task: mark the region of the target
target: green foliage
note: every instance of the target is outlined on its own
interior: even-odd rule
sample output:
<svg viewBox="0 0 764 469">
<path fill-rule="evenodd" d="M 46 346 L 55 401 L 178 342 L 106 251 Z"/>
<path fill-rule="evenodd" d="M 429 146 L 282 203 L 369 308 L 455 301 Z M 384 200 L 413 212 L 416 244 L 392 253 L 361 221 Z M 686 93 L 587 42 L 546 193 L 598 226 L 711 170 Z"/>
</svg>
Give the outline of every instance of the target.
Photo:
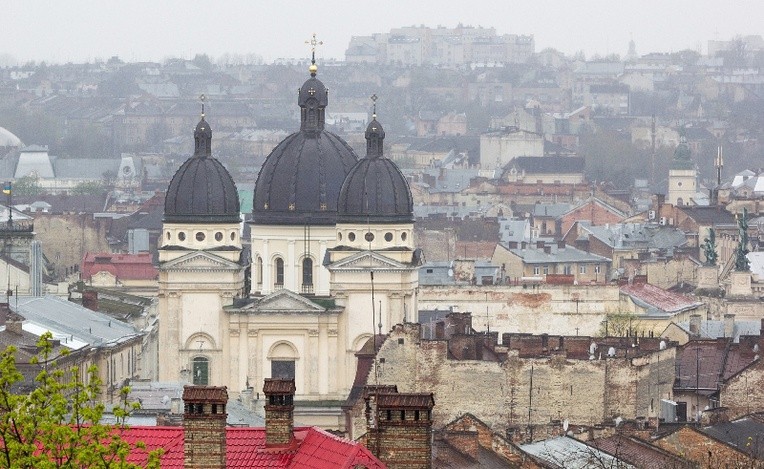
<svg viewBox="0 0 764 469">
<path fill-rule="evenodd" d="M 76 195 L 98 195 L 107 190 L 104 185 L 103 181 L 84 181 L 79 183 L 72 189 L 72 193 Z"/>
<path fill-rule="evenodd" d="M 66 368 L 59 367 L 53 355 L 52 335 L 46 332 L 37 344 L 39 353 L 33 363 L 39 366 L 40 370 L 35 379 L 36 388 L 28 394 L 15 393 L 14 388 L 24 379 L 15 362 L 15 348 L 11 347 L 0 353 L 0 468 L 110 468 L 129 469 L 141 467 L 158 468 L 161 451 L 148 452 L 146 466 L 137 466 L 126 461 L 128 455 L 135 451 L 146 453 L 145 444 L 129 444 L 121 437 L 127 416 L 139 406 L 126 400 L 130 388 L 121 389 L 121 403 L 113 409 L 118 423 L 114 425 L 100 424 L 104 411 L 104 405 L 98 401 L 100 382 L 96 367 L 90 367 L 83 374 L 77 366 Z"/>
<path fill-rule="evenodd" d="M 14 182 L 12 186 L 12 190 L 15 195 L 28 196 L 33 196 L 41 194 L 42 190 L 39 183 L 39 179 L 37 176 L 33 176 L 25 176 L 18 179 Z"/>
</svg>

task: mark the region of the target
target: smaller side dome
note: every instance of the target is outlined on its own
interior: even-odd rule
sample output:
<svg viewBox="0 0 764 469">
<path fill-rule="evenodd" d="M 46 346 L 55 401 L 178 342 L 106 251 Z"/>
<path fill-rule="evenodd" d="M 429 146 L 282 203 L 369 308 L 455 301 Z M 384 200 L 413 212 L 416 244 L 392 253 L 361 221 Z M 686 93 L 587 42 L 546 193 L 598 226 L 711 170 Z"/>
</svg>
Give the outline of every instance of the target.
<svg viewBox="0 0 764 469">
<path fill-rule="evenodd" d="M 343 223 L 409 223 L 413 222 L 413 200 L 409 186 L 405 178 L 395 163 L 383 156 L 384 129 L 374 115 L 366 131 L 367 155 L 352 168 L 345 180 L 341 189 L 338 204 L 338 222 Z"/>
<path fill-rule="evenodd" d="M 211 144 L 212 132 L 203 115 L 194 132 L 195 148 L 193 156 L 184 162 L 172 178 L 165 197 L 164 223 L 238 223 L 240 219 L 240 205 L 236 186 L 231 176 L 222 164 L 211 156 Z"/>
</svg>

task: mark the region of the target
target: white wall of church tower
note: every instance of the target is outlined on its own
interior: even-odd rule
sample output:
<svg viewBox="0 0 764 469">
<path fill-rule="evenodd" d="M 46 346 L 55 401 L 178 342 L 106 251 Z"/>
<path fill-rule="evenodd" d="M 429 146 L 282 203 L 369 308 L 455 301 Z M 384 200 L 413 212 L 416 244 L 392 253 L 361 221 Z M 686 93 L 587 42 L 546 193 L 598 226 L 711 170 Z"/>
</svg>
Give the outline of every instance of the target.
<svg viewBox="0 0 764 469">
<path fill-rule="evenodd" d="M 329 295 L 329 274 L 322 264 L 326 250 L 336 245 L 336 234 L 334 226 L 317 226 L 259 225 L 253 224 L 251 228 L 252 274 L 251 291 L 252 295 L 266 295 L 283 288 L 299 293 L 307 293 L 323 296 Z M 311 284 L 303 283 L 303 262 L 307 256 L 312 260 Z M 277 263 L 279 259 L 283 262 L 283 275 L 279 275 Z"/>
<path fill-rule="evenodd" d="M 697 171 L 694 169 L 671 169 L 669 172 L 668 187 L 668 193 L 665 201 L 675 206 L 680 205 L 693 205 L 692 199 L 696 198 L 697 188 Z"/>
</svg>

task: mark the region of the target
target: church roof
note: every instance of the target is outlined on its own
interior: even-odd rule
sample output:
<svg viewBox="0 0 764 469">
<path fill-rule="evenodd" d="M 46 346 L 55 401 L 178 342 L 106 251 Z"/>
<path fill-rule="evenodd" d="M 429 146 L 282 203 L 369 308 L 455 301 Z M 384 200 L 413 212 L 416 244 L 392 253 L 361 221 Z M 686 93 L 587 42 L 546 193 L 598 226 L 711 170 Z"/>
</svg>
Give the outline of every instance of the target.
<svg viewBox="0 0 764 469">
<path fill-rule="evenodd" d="M 269 154 L 258 175 L 253 200 L 253 222 L 257 224 L 280 225 L 332 225 L 336 223 L 337 199 L 345 177 L 358 159 L 351 147 L 340 137 L 324 129 L 325 119 L 325 109 L 328 103 L 328 91 L 321 81 L 315 77 L 315 65 L 311 65 L 311 76 L 299 90 L 298 103 L 301 109 L 301 127 L 299 131 L 288 136 Z"/>
<path fill-rule="evenodd" d="M 211 130 L 203 115 L 194 132 L 195 148 L 194 155 L 183 163 L 171 180 L 165 199 L 164 221 L 168 223 L 236 223 L 240 222 L 240 207 L 236 186 L 231 176 L 219 161 L 211 156 Z"/>
<path fill-rule="evenodd" d="M 383 155 L 384 130 L 375 116 L 366 129 L 367 151 L 366 157 L 356 163 L 347 176 L 340 192 L 338 204 L 338 221 L 343 222 L 409 223 L 413 221 L 413 200 L 407 181 L 395 164 Z"/>
</svg>

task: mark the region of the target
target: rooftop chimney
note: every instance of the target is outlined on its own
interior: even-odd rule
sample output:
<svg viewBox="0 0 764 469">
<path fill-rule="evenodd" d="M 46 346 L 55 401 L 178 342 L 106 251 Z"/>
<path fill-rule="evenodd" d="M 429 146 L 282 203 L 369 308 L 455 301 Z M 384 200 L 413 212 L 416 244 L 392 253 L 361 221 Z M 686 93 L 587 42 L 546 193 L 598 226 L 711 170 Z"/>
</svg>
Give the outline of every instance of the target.
<svg viewBox="0 0 764 469">
<path fill-rule="evenodd" d="M 735 314 L 724 314 L 724 338 L 731 338 L 734 336 Z"/>
<path fill-rule="evenodd" d="M 199 469 L 224 469 L 226 465 L 226 406 L 228 398 L 226 387 L 203 386 L 185 386 L 183 394 L 184 408 L 183 426 L 184 430 L 184 467 Z"/>
<path fill-rule="evenodd" d="M 428 469 L 432 467 L 432 442 L 431 438 L 432 424 L 432 409 L 434 405 L 433 393 L 381 393 L 376 395 L 376 418 L 370 421 L 370 426 L 368 434 L 368 448 L 391 469 Z"/>
<path fill-rule="evenodd" d="M 689 325 L 690 333 L 694 335 L 699 335 L 700 333 L 701 317 L 699 314 L 692 314 L 694 315 L 690 315 L 690 320 Z"/>
<path fill-rule="evenodd" d="M 85 290 L 82 294 L 82 306 L 90 310 L 97 312 L 99 307 L 98 292 L 95 290 Z"/>
<path fill-rule="evenodd" d="M 287 446 L 292 442 L 294 421 L 293 420 L 295 385 L 294 379 L 267 378 L 264 383 L 263 392 L 266 398 L 265 411 L 266 443 L 266 447 L 281 446 Z"/>
</svg>

